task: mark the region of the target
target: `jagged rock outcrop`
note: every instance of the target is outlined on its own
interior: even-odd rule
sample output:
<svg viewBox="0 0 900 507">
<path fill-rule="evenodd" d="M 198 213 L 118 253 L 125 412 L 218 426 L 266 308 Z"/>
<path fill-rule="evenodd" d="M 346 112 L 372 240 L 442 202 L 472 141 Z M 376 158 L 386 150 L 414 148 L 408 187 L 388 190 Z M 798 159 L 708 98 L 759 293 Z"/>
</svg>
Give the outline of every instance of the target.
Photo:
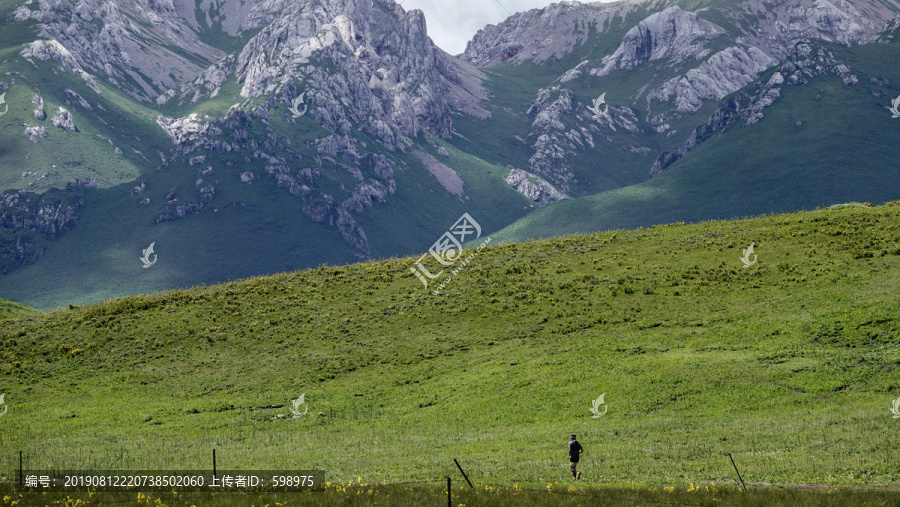
<svg viewBox="0 0 900 507">
<path fill-rule="evenodd" d="M 31 102 L 37 106 L 34 110 L 33 113 L 34 118 L 39 121 L 44 121 L 47 116 L 46 112 L 44 108 L 44 102 L 43 98 L 39 94 L 35 94 Z"/>
<path fill-rule="evenodd" d="M 155 220 L 155 223 L 159 223 L 173 221 L 182 219 L 189 215 L 199 212 L 203 207 L 203 203 L 185 203 L 173 206 L 170 211 L 158 215 Z"/>
<path fill-rule="evenodd" d="M 175 119 L 159 115 L 156 121 L 165 132 L 171 136 L 176 144 L 182 144 L 202 138 L 203 135 L 209 133 L 211 124 L 199 121 L 198 115 L 195 112 L 187 117 Z M 217 133 L 222 133 L 218 129 Z"/>
<path fill-rule="evenodd" d="M 224 59 L 176 92 L 167 94 L 164 101 L 174 100 L 181 103 L 215 95 L 228 77 L 233 75 L 241 85 L 241 96 L 250 99 L 265 95 L 280 97 L 277 101 L 266 105 L 267 109 L 278 107 L 285 116 L 293 100 L 303 92 L 308 114 L 333 133 L 348 135 L 352 124 L 372 135 L 390 150 L 398 148 L 398 136 L 414 136 L 423 128 L 441 137 L 447 137 L 452 127 L 451 108 L 481 117 L 489 115 L 479 104 L 486 95 L 480 84 L 482 77 L 478 71 L 441 51 L 427 38 L 424 17 L 420 11 L 405 12 L 393 2 L 353 0 L 327 3 L 307 0 L 299 3 L 277 2 L 285 14 L 265 26 L 236 56 Z M 312 63 L 313 59 L 335 65 L 340 72 L 330 71 Z"/>
<path fill-rule="evenodd" d="M 624 17 L 641 7 L 635 2 L 616 2 L 612 4 L 569 2 L 558 2 L 543 8 L 516 13 L 497 25 L 487 25 L 476 33 L 461 56 L 463 60 L 479 67 L 490 67 L 506 61 L 520 62 L 529 61 L 541 63 L 551 58 L 559 59 L 567 55 L 575 48 L 587 42 L 592 27 L 603 27 L 614 23 L 621 24 Z M 648 2 L 651 6 L 662 2 Z"/>
<path fill-rule="evenodd" d="M 96 180 L 92 178 L 84 178 L 82 179 L 75 180 L 71 182 L 71 185 L 75 187 L 94 188 L 98 187 Z M 143 186 L 143 181 L 142 184 Z"/>
<path fill-rule="evenodd" d="M 304 213 L 314 221 L 336 227 L 340 232 L 344 240 L 355 252 L 354 258 L 358 261 L 370 259 L 368 240 L 363 229 L 353 218 L 347 208 L 352 208 L 354 204 L 353 200 L 349 199 L 338 206 L 331 204 L 322 204 L 306 206 L 303 209 Z"/>
<path fill-rule="evenodd" d="M 38 233 L 48 237 L 54 237 L 69 229 L 76 217 L 75 213 L 84 203 L 84 195 L 77 185 L 69 185 L 66 190 L 54 189 L 43 194 L 35 194 L 21 190 L 17 191 L 13 190 L 7 191 L 0 195 L 0 227 L 7 229 L 24 229 Z"/>
<path fill-rule="evenodd" d="M 765 83 L 756 90 L 742 91 L 717 110 L 706 123 L 695 128 L 685 142 L 674 150 L 662 153 L 650 168 L 649 175 L 652 178 L 682 158 L 688 153 L 714 134 L 736 126 L 748 126 L 756 124 L 764 118 L 764 110 L 775 102 L 781 95 L 781 87 L 785 85 L 803 86 L 807 84 L 809 78 L 825 74 L 833 74 L 842 79 L 845 85 L 851 86 L 856 83 L 847 79 L 852 69 L 837 61 L 831 51 L 823 48 L 814 49 L 808 44 L 798 44 L 790 60 L 782 65 Z"/>
<path fill-rule="evenodd" d="M 556 189 L 548 182 L 542 178 L 526 171 L 514 168 L 510 166 L 510 173 L 505 180 L 510 186 L 530 199 L 536 202 L 543 204 L 568 198 L 569 197 Z"/>
<path fill-rule="evenodd" d="M 45 252 L 45 247 L 40 244 L 40 240 L 35 233 L 29 233 L 25 230 L 16 234 L 15 241 L 0 244 L 0 274 L 8 274 L 23 265 L 31 264 L 35 263 L 41 259 Z"/>
<path fill-rule="evenodd" d="M 59 128 L 75 132 L 76 128 L 73 115 L 66 109 L 62 107 L 54 110 L 54 116 L 52 120 L 53 125 Z"/>
<path fill-rule="evenodd" d="M 761 72 L 778 62 L 755 47 L 747 48 L 730 47 L 713 55 L 698 67 L 688 71 L 682 76 L 671 79 L 659 87 L 652 90 L 647 96 L 648 105 L 651 101 L 667 102 L 674 96 L 675 110 L 679 112 L 693 112 L 699 109 L 706 100 L 719 100 L 752 82 Z"/>
<path fill-rule="evenodd" d="M 46 138 L 47 136 L 46 128 L 43 126 L 28 126 L 25 130 L 25 135 L 29 137 L 31 141 L 36 142 L 38 138 Z"/>
<path fill-rule="evenodd" d="M 68 88 L 66 88 L 63 90 L 67 97 L 67 104 L 71 105 L 76 104 L 87 110 L 93 110 L 92 106 L 79 94 Z"/>
<path fill-rule="evenodd" d="M 536 152 L 529 160 L 529 168 L 536 174 L 552 178 L 564 186 L 574 182 L 574 173 L 567 161 L 568 150 L 563 141 L 566 128 L 559 116 L 572 112 L 573 93 L 569 90 L 556 86 L 549 89 L 541 89 L 536 100 L 532 102 L 527 114 L 535 116 L 531 129 L 530 136 L 534 141 L 533 148 Z"/>
<path fill-rule="evenodd" d="M 871 43 L 893 22 L 900 5 L 897 0 L 747 0 L 728 2 L 698 2 L 696 11 L 688 11 L 668 0 L 631 0 L 622 2 L 600 3 L 559 2 L 547 7 L 514 14 L 498 25 L 489 25 L 478 31 L 468 45 L 461 59 L 480 67 L 490 67 L 508 60 L 542 62 L 550 58 L 560 59 L 590 41 L 591 30 L 607 31 L 632 24 L 619 47 L 605 63 L 619 69 L 631 62 L 655 60 L 652 55 L 671 55 L 678 62 L 688 62 L 708 49 L 704 43 L 718 33 L 740 42 L 742 47 L 755 47 L 778 61 L 790 55 L 793 44 L 804 38 L 825 40 L 846 45 Z M 592 61 L 580 70 L 603 69 L 603 62 Z M 652 13 L 638 22 L 630 21 L 639 10 Z M 730 26 L 717 24 L 710 19 L 726 20 Z M 698 16 L 699 9 L 714 12 Z"/>
<path fill-rule="evenodd" d="M 67 48 L 55 40 L 37 40 L 32 43 L 19 54 L 25 58 L 35 58 L 44 61 L 54 61 L 58 62 L 82 78 L 98 95 L 101 91 L 94 77 L 86 72 L 79 62 Z M 26 9 L 26 7 L 20 7 L 19 10 Z M 20 16 L 17 14 L 17 21 Z"/>
<path fill-rule="evenodd" d="M 695 148 L 714 133 L 725 129 L 731 125 L 735 118 L 739 116 L 737 109 L 739 108 L 739 103 L 733 100 L 726 104 L 724 109 L 717 110 L 709 119 L 706 124 L 696 127 L 692 132 L 687 141 L 682 145 L 670 152 L 665 152 L 659 156 L 650 169 L 649 176 L 652 178 L 682 158 L 690 151 Z"/>
<path fill-rule="evenodd" d="M 529 137 L 533 140 L 532 148 L 534 153 L 529 160 L 530 172 L 547 179 L 563 192 L 570 192 L 572 187 L 577 183 L 572 162 L 578 153 L 595 146 L 595 136 L 606 136 L 605 132 L 615 132 L 621 129 L 633 135 L 640 135 L 637 118 L 629 108 L 609 106 L 606 115 L 600 116 L 593 115 L 584 107 L 576 110 L 574 102 L 574 94 L 570 89 L 559 86 L 540 89 L 535 100 L 531 104 L 526 114 L 534 115 Z M 577 123 L 567 126 L 563 120 L 563 116 L 571 115 L 574 111 Z"/>
<path fill-rule="evenodd" d="M 134 0 L 107 2 L 92 0 L 36 0 L 15 10 L 15 19 L 19 21 L 31 19 L 39 22 L 41 41 L 35 41 L 27 54 L 39 59 L 60 61 L 67 67 L 80 73 L 86 70 L 97 76 L 104 76 L 107 81 L 139 98 L 145 99 L 154 97 L 162 91 L 194 78 L 206 68 L 203 62 L 210 64 L 224 56 L 223 52 L 201 42 L 193 4 L 168 0 Z M 205 9 L 212 9 L 210 5 L 204 4 Z"/>
<path fill-rule="evenodd" d="M 67 1 L 38 0 L 39 10 L 17 11 L 17 17 L 39 20 L 46 42 L 35 41 L 28 53 L 67 62 L 72 68 L 86 68 L 120 87 L 126 74 L 139 84 L 129 90 L 136 97 L 153 99 L 156 104 L 187 104 L 218 95 L 226 81 L 233 78 L 239 86 L 241 99 L 221 118 L 202 119 L 195 114 L 182 118 L 157 117 L 157 123 L 174 140 L 176 157 L 188 156 L 189 165 L 202 165 L 210 153 L 243 153 L 245 160 L 265 160 L 265 172 L 246 170 L 237 175 L 243 182 L 256 184 L 268 175 L 272 184 L 305 201 L 313 216 L 332 216 L 323 222 L 338 228 L 362 259 L 369 255 L 364 233 L 351 215 L 396 193 L 392 161 L 378 152 L 406 150 L 423 129 L 443 139 L 451 136 L 454 112 L 485 118 L 490 115 L 480 104 L 487 96 L 481 84 L 484 76 L 476 68 L 439 50 L 427 36 L 424 15 L 419 11 L 406 11 L 392 0 L 301 0 L 258 0 L 214 12 L 206 3 L 198 8 L 220 24 L 223 30 L 234 37 L 252 29 L 255 33 L 240 50 L 230 55 L 215 54 L 193 36 L 199 27 L 193 6 L 126 0 L 93 16 L 94 23 L 117 30 L 106 40 L 110 46 L 145 33 L 146 27 L 122 25 L 123 16 L 146 21 L 160 32 L 148 48 L 123 43 L 117 55 L 96 56 L 104 46 L 88 38 L 76 40 L 60 30 L 61 13 L 69 9 Z M 330 132 L 307 144 L 319 154 L 310 162 L 270 127 L 274 114 L 292 126 L 312 120 Z M 315 181 L 321 172 L 350 172 L 358 181 L 326 196 Z M 157 218 L 172 221 L 201 210 L 179 204 Z M 178 48 L 191 57 L 187 63 L 172 51 L 172 42 L 185 30 L 188 36 Z M 362 131 L 378 141 L 379 147 L 361 147 L 354 130 Z M 302 95 L 304 118 L 291 112 L 295 100 Z M 175 72 L 160 77 L 160 66 L 174 65 Z M 262 128 L 267 137 L 251 137 L 247 132 Z M 210 66 L 197 69 L 196 62 L 210 59 Z M 72 104 L 84 105 L 72 94 Z M 97 28 L 84 26 L 85 34 Z"/>
<path fill-rule="evenodd" d="M 664 60 L 666 66 L 672 66 L 694 58 L 704 50 L 706 43 L 726 32 L 722 28 L 708 21 L 698 18 L 696 13 L 684 11 L 676 5 L 647 17 L 626 33 L 620 45 L 612 55 L 603 58 L 602 67 L 591 70 L 590 74 L 596 76 L 604 76 L 616 71 L 633 69 L 649 62 Z"/>
</svg>

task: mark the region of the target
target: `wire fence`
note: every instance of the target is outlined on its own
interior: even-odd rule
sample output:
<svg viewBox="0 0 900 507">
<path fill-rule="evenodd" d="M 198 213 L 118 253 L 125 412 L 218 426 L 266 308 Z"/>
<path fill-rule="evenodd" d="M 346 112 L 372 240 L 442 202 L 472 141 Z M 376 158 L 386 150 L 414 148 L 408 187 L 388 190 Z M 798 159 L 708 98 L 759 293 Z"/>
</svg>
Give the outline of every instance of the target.
<svg viewBox="0 0 900 507">
<path fill-rule="evenodd" d="M 722 484 L 740 484 L 742 475 L 747 484 L 781 483 L 786 484 L 825 483 L 860 484 L 900 483 L 900 463 L 895 458 L 897 450 L 892 447 L 878 452 L 846 451 L 737 450 L 730 452 L 707 452 L 695 454 L 672 453 L 663 451 L 636 449 L 627 456 L 583 456 L 578 468 L 591 482 L 627 484 L 634 480 L 644 483 L 665 483 L 714 482 Z M 47 446 L 25 447 L 24 464 L 26 470 L 81 470 L 100 469 L 135 470 L 164 469 L 174 456 L 160 458 L 153 453 L 153 461 L 146 461 L 142 449 L 124 449 L 125 460 L 114 450 L 105 460 L 79 447 L 63 457 Z M 470 476 L 486 483 L 509 480 L 524 483 L 543 483 L 569 479 L 568 464 L 566 457 L 535 459 L 524 455 L 522 459 L 497 459 L 467 458 L 461 462 Z M 410 457 L 410 468 L 421 471 L 425 477 L 408 477 L 395 479 L 416 481 L 429 480 L 456 472 L 456 465 L 439 456 Z M 174 469 L 203 469 L 211 450 L 194 449 L 174 463 Z M 13 476 L 19 465 L 17 452 L 6 445 L 6 452 L 0 452 L 0 475 Z M 337 476 L 347 475 L 353 464 L 344 463 L 337 466 L 329 466 Z M 233 463 L 247 457 L 246 449 L 240 449 L 241 456 L 229 455 L 229 469 L 241 469 Z M 276 466 L 267 468 L 286 470 L 291 467 Z M 182 466 L 186 460 L 191 466 Z"/>
<path fill-rule="evenodd" d="M 372 483 L 332 481 L 320 491 L 327 491 L 329 486 L 341 486 L 347 488 L 375 488 L 410 485 L 419 486 L 432 486 L 446 481 L 447 487 L 442 490 L 450 497 L 455 488 L 470 488 L 478 494 L 502 490 L 541 495 L 562 495 L 603 500 L 612 503 L 674 505 L 706 505 L 698 503 L 672 500 L 651 500 L 638 494 L 629 497 L 627 487 L 623 487 L 621 481 L 616 481 L 618 486 L 604 486 L 601 481 L 596 480 L 586 483 L 579 481 L 550 482 L 547 488 L 536 488 L 528 485 L 522 486 L 520 482 L 533 483 L 538 481 L 531 479 L 496 481 L 485 471 L 501 471 L 503 467 L 515 463 L 508 460 L 464 460 L 463 464 L 454 459 L 452 463 L 442 458 L 434 463 L 439 466 L 431 470 L 440 470 L 444 478 L 384 479 Z M 795 459 L 807 459 L 811 456 L 833 458 L 855 458 L 864 465 L 874 458 L 881 462 L 890 461 L 890 453 L 842 452 L 822 452 L 791 455 L 786 452 L 771 452 L 749 451 L 741 453 L 717 453 L 699 458 L 716 458 L 724 469 L 730 469 L 731 479 L 719 479 L 713 482 L 720 488 L 727 490 L 746 489 L 739 467 L 744 467 L 749 459 L 788 455 Z M 108 504 L 131 503 L 134 499 L 123 499 L 93 498 L 91 504 Z M 560 460 L 549 462 L 545 460 L 534 464 L 546 470 L 548 466 L 559 471 L 567 464 Z M 22 469 L 29 470 L 23 455 L 18 455 L 19 467 L 12 481 L 21 480 Z M 186 491 L 178 497 L 203 499 L 208 493 Z M 771 486 L 768 482 L 757 479 L 749 484 Z M 892 470 L 895 478 L 900 477 L 900 471 L 895 464 Z M 579 468 L 587 468 L 585 464 L 597 465 L 596 461 L 581 462 Z M 709 480 L 696 478 L 692 482 L 709 484 Z M 220 492 L 216 495 L 242 494 L 238 492 Z M 575 490 L 574 485 L 579 483 L 587 486 Z M 646 487 L 638 488 L 646 492 L 650 489 Z M 508 476 L 501 473 L 492 476 Z"/>
<path fill-rule="evenodd" d="M 672 501 L 649 501 L 645 498 L 631 498 L 620 495 L 613 496 L 604 493 L 602 489 L 574 491 L 563 489 L 551 489 L 547 488 L 539 489 L 507 484 L 486 483 L 478 481 L 471 489 L 483 492 L 490 488 L 505 489 L 520 493 L 528 493 L 536 495 L 558 495 L 596 499 L 601 499 L 616 503 L 623 502 L 638 505 L 646 505 L 650 504 L 663 505 L 700 506 L 707 504 Z M 389 487 L 407 485 L 425 486 L 434 485 L 439 483 L 448 485 L 442 491 L 447 494 L 449 500 L 456 488 L 465 488 L 469 486 L 462 480 L 458 478 L 454 484 L 451 477 L 443 479 L 427 479 L 408 481 L 384 481 L 373 486 L 380 487 Z M 133 498 L 115 500 L 94 498 L 90 500 L 90 505 L 105 505 L 135 503 Z M 196 499 L 201 499 L 210 495 L 209 493 L 183 493 L 178 496 L 179 500 Z M 246 493 L 238 492 L 214 494 L 218 495 L 241 495 Z M 370 488 L 374 485 L 366 484 L 360 484 L 356 487 L 365 488 Z"/>
</svg>

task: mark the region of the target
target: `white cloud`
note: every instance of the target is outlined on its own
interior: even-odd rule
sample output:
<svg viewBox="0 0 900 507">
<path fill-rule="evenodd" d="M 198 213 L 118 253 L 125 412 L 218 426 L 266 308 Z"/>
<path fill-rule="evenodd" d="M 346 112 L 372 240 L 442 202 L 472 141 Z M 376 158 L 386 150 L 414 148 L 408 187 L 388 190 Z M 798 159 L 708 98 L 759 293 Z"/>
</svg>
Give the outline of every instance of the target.
<svg viewBox="0 0 900 507">
<path fill-rule="evenodd" d="M 428 33 L 432 40 L 445 51 L 455 55 L 463 52 L 467 43 L 478 30 L 489 24 L 498 24 L 514 13 L 547 6 L 554 2 L 547 0 L 403 0 L 399 2 L 405 10 L 420 9 L 425 13 Z"/>
</svg>

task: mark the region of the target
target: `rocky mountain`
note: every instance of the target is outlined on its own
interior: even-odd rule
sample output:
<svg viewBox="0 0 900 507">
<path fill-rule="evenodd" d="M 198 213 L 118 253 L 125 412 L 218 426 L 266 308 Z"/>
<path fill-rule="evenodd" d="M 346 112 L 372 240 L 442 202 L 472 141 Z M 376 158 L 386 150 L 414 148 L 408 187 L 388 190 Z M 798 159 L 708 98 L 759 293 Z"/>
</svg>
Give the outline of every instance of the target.
<svg viewBox="0 0 900 507">
<path fill-rule="evenodd" d="M 573 172 L 580 151 L 595 151 L 594 139 L 622 128 L 631 133 L 635 143 L 654 151 L 660 147 L 642 133 L 649 130 L 663 135 L 675 134 L 677 125 L 707 104 L 718 102 L 751 83 L 765 71 L 798 54 L 798 45 L 811 41 L 822 41 L 844 45 L 863 45 L 879 41 L 896 20 L 900 2 L 865 0 L 804 0 L 782 1 L 768 0 L 696 1 L 657 0 L 648 2 L 628 1 L 608 4 L 565 2 L 517 14 L 498 25 L 484 27 L 469 43 L 461 59 L 482 68 L 516 65 L 556 66 L 572 58 L 579 59 L 576 65 L 561 68 L 550 86 L 538 89 L 528 113 L 534 117 L 529 139 L 533 152 L 528 169 L 565 189 L 579 183 Z M 639 71 L 648 77 L 642 86 L 619 91 L 620 107 L 609 104 L 608 115 L 591 114 L 574 94 L 605 78 L 614 78 Z M 830 60 L 829 69 L 846 78 L 847 86 L 855 84 L 850 65 Z M 651 176 L 672 162 L 672 155 L 666 153 L 646 168 Z M 752 121 L 760 121 L 767 103 L 756 100 Z M 576 116 L 567 126 L 557 120 L 560 113 L 572 113 Z M 620 40 L 613 51 L 603 50 L 608 37 Z M 622 150 L 635 151 L 633 145 L 615 141 Z M 692 134 L 684 144 L 695 144 L 696 135 Z M 621 38 L 615 32 L 626 29 Z M 810 71 L 822 72 L 821 66 Z"/>
<path fill-rule="evenodd" d="M 0 90 L 9 105 L 0 134 L 0 277 L 0 295 L 47 307 L 66 299 L 84 301 L 140 290 L 153 290 L 336 262 L 340 263 L 424 251 L 465 211 L 481 220 L 484 229 L 530 230 L 528 214 L 545 219 L 539 234 L 657 223 L 683 210 L 681 203 L 663 211 L 644 201 L 615 218 L 592 211 L 629 193 L 672 184 L 666 195 L 684 195 L 690 185 L 665 176 L 675 168 L 719 165 L 708 157 L 739 130 L 757 139 L 788 128 L 779 121 L 815 85 L 815 107 L 839 109 L 838 97 L 884 111 L 899 79 L 876 63 L 892 59 L 900 0 L 629 0 L 611 3 L 563 2 L 513 15 L 478 32 L 460 57 L 449 56 L 428 38 L 425 15 L 388 0 L 206 0 L 190 3 L 180 0 L 25 0 L 0 7 L 5 30 L 0 31 Z M 113 278 L 134 268 L 134 254 L 156 240 L 161 257 L 173 260 L 169 271 L 146 269 L 133 286 Z M 52 288 L 42 281 L 77 267 L 81 283 Z M 763 150 L 748 140 L 725 156 L 749 161 Z M 722 199 L 699 219 L 743 210 Z M 890 186 L 891 176 L 878 173 L 868 188 L 876 195 Z M 789 196 L 766 201 L 770 207 L 790 206 Z M 875 174 L 871 165 L 853 165 L 858 174 Z M 822 183 L 826 195 L 844 198 Z M 796 180 L 787 167 L 783 181 Z M 713 168 L 698 179 L 710 181 Z M 833 130 L 845 125 L 821 122 Z"/>
<path fill-rule="evenodd" d="M 440 138 L 449 137 L 452 127 L 451 108 L 481 117 L 488 114 L 478 104 L 483 95 L 478 71 L 435 47 L 427 36 L 424 17 L 420 11 L 404 12 L 398 5 L 361 1 L 344 3 L 311 1 L 303 3 L 285 2 L 264 5 L 266 12 L 276 11 L 284 14 L 271 20 L 252 10 L 245 21 L 236 24 L 237 31 L 253 29 L 256 23 L 267 22 L 234 57 L 225 58 L 193 80 L 156 98 L 157 105 L 173 101 L 183 104 L 217 96 L 229 78 L 238 83 L 244 104 L 264 96 L 266 101 L 256 106 L 243 108 L 236 102 L 220 122 L 205 125 L 194 117 L 174 119 L 161 117 L 157 120 L 179 146 L 179 153 L 227 152 L 236 154 L 243 151 L 267 162 L 265 173 L 306 203 L 303 211 L 314 221 L 337 227 L 360 261 L 371 257 L 365 232 L 351 215 L 397 192 L 393 163 L 381 154 L 366 149 L 353 135 L 354 129 L 370 135 L 387 151 L 405 150 L 422 129 Z M 281 106 L 279 114 L 292 125 L 297 115 L 290 112 L 294 100 L 302 95 L 304 112 L 329 132 L 307 143 L 317 153 L 310 160 L 279 140 L 270 127 L 264 126 L 268 140 L 259 146 L 244 134 L 254 122 L 268 123 L 271 108 Z M 316 183 L 324 170 L 349 171 L 357 181 L 337 194 L 323 191 Z"/>
<path fill-rule="evenodd" d="M 158 116 L 155 123 L 170 136 L 175 147 L 172 154 L 211 172 L 217 168 L 204 162 L 209 153 L 228 154 L 232 159 L 261 160 L 265 165 L 262 175 L 304 202 L 303 212 L 314 221 L 338 228 L 360 261 L 371 257 L 365 232 L 352 216 L 395 193 L 398 187 L 393 177 L 396 163 L 381 152 L 405 151 L 422 130 L 440 138 L 448 138 L 452 128 L 452 110 L 482 118 L 489 114 L 479 105 L 484 96 L 479 70 L 442 52 L 428 39 L 422 11 L 407 12 L 394 2 L 346 1 L 204 3 L 205 20 L 195 16 L 194 6 L 187 3 L 128 1 L 100 4 L 33 0 L 15 10 L 16 21 L 37 20 L 41 39 L 33 41 L 20 53 L 25 58 L 57 62 L 78 73 L 99 94 L 98 80 L 158 107 L 172 103 L 179 109 L 220 96 L 224 86 L 235 86 L 238 99 L 222 117 L 206 120 L 195 114 L 178 117 Z M 157 213 L 156 222 L 176 220 L 201 211 L 215 196 L 215 186 L 197 184 L 199 195 L 178 199 L 167 198 L 168 204 Z M 290 111 L 299 108 L 324 131 L 301 146 L 292 146 L 269 125 L 273 113 L 293 127 L 300 115 Z M 221 36 L 241 41 L 241 50 L 229 55 L 210 44 L 210 27 L 219 27 Z M 352 180 L 336 189 L 325 189 L 317 182 L 333 172 L 352 174 Z M 55 111 L 52 125 L 76 131 L 73 115 L 63 107 Z M 369 134 L 380 146 L 368 147 L 354 132 Z M 264 133 L 264 140 L 248 135 L 257 125 Z M 240 177 L 247 183 L 258 175 L 245 170 Z M 141 204 L 154 204 L 151 197 Z"/>
</svg>

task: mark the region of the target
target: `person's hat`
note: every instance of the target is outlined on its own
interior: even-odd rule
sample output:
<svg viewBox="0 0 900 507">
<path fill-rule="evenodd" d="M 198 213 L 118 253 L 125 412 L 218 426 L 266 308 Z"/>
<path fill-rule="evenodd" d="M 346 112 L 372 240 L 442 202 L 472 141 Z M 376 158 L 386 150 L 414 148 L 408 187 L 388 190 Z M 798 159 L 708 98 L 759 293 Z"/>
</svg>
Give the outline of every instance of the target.
<svg viewBox="0 0 900 507">
<path fill-rule="evenodd" d="M 574 434 L 573 434 L 569 437 L 573 440 L 577 439 L 576 438 L 576 435 Z"/>
</svg>

